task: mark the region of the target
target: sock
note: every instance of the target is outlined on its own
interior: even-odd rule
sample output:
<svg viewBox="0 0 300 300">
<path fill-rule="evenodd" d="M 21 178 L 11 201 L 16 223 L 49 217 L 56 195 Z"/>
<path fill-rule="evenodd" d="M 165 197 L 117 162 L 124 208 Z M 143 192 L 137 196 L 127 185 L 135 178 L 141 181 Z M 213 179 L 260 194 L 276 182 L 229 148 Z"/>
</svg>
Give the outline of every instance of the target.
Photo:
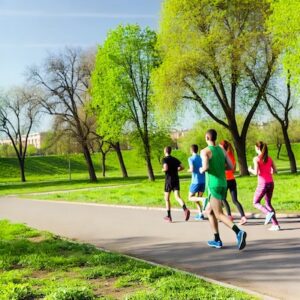
<svg viewBox="0 0 300 300">
<path fill-rule="evenodd" d="M 171 211 L 169 210 L 167 210 L 167 216 L 170 217 L 171 217 Z"/>
<path fill-rule="evenodd" d="M 214 235 L 214 239 L 216 242 L 221 241 L 220 238 L 219 233 L 215 233 Z"/>
<path fill-rule="evenodd" d="M 186 210 L 187 208 L 185 204 L 182 206 L 183 210 Z"/>
<path fill-rule="evenodd" d="M 235 225 L 233 225 L 232 229 L 237 235 L 240 231 L 240 229 Z"/>
</svg>

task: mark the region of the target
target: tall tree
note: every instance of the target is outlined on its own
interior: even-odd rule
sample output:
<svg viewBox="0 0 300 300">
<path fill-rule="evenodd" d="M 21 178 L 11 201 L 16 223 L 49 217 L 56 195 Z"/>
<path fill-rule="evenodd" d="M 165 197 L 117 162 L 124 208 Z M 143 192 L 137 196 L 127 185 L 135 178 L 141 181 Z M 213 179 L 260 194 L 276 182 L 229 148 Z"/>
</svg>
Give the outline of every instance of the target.
<svg viewBox="0 0 300 300">
<path fill-rule="evenodd" d="M 93 106 L 99 110 L 98 121 L 99 127 L 99 131 L 106 136 L 110 136 L 114 140 L 119 140 L 125 129 L 137 131 L 143 147 L 144 156 L 146 161 L 149 179 L 154 181 L 154 174 L 151 161 L 151 150 L 150 139 L 151 127 L 153 123 L 153 114 L 150 99 L 152 92 L 150 84 L 150 75 L 152 71 L 159 63 L 159 58 L 155 48 L 156 40 L 156 33 L 148 28 L 142 29 L 137 25 L 128 25 L 126 26 L 120 26 L 109 33 L 106 40 L 103 45 L 98 48 L 95 66 L 92 77 L 92 98 Z"/>
<path fill-rule="evenodd" d="M 198 103 L 207 114 L 215 121 L 230 131 L 236 149 L 241 175 L 248 175 L 246 155 L 246 138 L 250 123 L 261 101 L 270 78 L 275 60 L 275 56 L 270 47 L 269 37 L 265 32 L 265 19 L 269 12 L 268 0 L 235 0 L 231 1 L 223 0 L 216 1 L 202 0 L 164 0 L 162 16 L 158 38 L 158 44 L 162 55 L 163 63 L 154 73 L 155 100 L 161 108 L 166 110 L 167 114 L 181 102 L 186 103 L 190 101 Z M 236 114 L 243 114 L 244 121 L 239 128 L 236 118 Z M 254 84 L 258 79 L 262 83 L 259 89 Z"/>
<path fill-rule="evenodd" d="M 85 105 L 87 93 L 89 87 L 92 65 L 81 50 L 68 48 L 65 51 L 58 54 L 49 56 L 42 68 L 33 67 L 30 71 L 30 77 L 32 81 L 43 89 L 45 95 L 41 98 L 40 103 L 47 113 L 59 117 L 62 122 L 66 124 L 66 129 L 71 130 L 76 137 L 81 146 L 85 158 L 89 174 L 90 181 L 97 181 L 96 175 L 90 152 L 88 145 L 88 141 L 90 133 L 89 118 L 84 109 L 82 109 Z"/>
<path fill-rule="evenodd" d="M 290 169 L 292 173 L 297 173 L 297 166 L 295 157 L 294 153 L 292 149 L 291 143 L 288 131 L 290 123 L 290 114 L 293 107 L 294 102 L 294 98 L 292 94 L 291 84 L 290 81 L 290 76 L 286 83 L 286 92 L 280 91 L 276 86 L 282 85 L 282 79 L 275 82 L 275 87 L 271 88 L 269 87 L 266 91 L 264 96 L 264 100 L 269 110 L 272 115 L 280 124 L 286 148 L 290 163 Z"/>
<path fill-rule="evenodd" d="M 31 131 L 39 115 L 39 107 L 38 102 L 39 94 L 37 90 L 27 87 L 19 87 L 11 91 L 5 96 L 2 99 L 0 106 L 0 131 L 6 134 L 11 142 L 19 162 L 21 181 L 26 182 L 25 171 L 25 162 L 28 145 L 28 139 Z"/>
</svg>

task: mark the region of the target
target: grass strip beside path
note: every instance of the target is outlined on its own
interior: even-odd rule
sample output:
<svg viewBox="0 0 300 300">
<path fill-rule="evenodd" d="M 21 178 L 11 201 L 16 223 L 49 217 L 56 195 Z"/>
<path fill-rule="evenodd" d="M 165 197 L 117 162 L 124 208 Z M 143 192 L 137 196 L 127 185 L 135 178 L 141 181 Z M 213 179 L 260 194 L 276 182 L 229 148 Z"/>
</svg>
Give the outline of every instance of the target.
<svg viewBox="0 0 300 300">
<path fill-rule="evenodd" d="M 26 299 L 86 300 L 99 299 L 150 299 L 154 300 L 169 299 L 195 299 L 256 299 L 256 298 L 239 291 L 207 282 L 192 275 L 176 271 L 170 268 L 157 266 L 138 260 L 114 253 L 98 250 L 92 245 L 75 243 L 58 237 L 46 232 L 41 232 L 20 224 L 13 224 L 2 219 L 0 226 L 0 299 L 13 299 L 17 300 Z"/>
<path fill-rule="evenodd" d="M 84 193 L 77 191 L 39 195 L 30 195 L 30 198 L 45 200 L 61 200 L 75 202 L 81 202 L 109 204 L 156 207 L 164 207 L 163 192 L 163 188 L 164 184 L 162 179 L 151 182 L 144 179 L 133 181 L 138 184 L 130 186 L 123 186 L 121 181 L 120 186 L 112 188 L 86 191 Z M 300 181 L 298 175 L 283 174 L 275 175 L 275 188 L 272 203 L 278 213 L 296 213 L 300 211 L 300 197 L 298 192 L 300 189 Z M 260 212 L 253 207 L 252 201 L 257 182 L 256 177 L 237 177 L 238 191 L 238 197 L 246 212 Z M 181 183 L 181 195 L 186 201 L 190 182 L 186 177 Z M 237 210 L 233 204 L 228 194 L 230 204 L 233 212 Z M 194 204 L 186 202 L 192 209 Z M 176 200 L 171 201 L 177 206 Z"/>
</svg>

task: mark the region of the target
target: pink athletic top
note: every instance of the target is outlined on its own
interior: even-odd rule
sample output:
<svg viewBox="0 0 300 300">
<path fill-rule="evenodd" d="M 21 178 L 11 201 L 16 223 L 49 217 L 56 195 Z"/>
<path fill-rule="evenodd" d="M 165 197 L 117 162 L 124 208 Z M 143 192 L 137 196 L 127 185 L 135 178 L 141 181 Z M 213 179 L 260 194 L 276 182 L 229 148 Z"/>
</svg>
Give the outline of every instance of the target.
<svg viewBox="0 0 300 300">
<path fill-rule="evenodd" d="M 258 184 L 262 185 L 273 182 L 273 175 L 272 177 L 273 170 L 272 165 L 273 163 L 271 158 L 269 156 L 266 163 L 264 163 L 262 159 L 259 156 L 258 161 Z"/>
</svg>

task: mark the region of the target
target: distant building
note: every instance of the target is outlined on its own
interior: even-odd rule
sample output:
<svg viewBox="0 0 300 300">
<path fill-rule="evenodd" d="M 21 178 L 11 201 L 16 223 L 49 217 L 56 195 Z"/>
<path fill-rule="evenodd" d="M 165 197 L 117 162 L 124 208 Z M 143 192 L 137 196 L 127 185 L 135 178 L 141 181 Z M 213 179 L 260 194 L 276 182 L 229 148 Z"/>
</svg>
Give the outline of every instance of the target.
<svg viewBox="0 0 300 300">
<path fill-rule="evenodd" d="M 45 138 L 46 133 L 42 132 L 40 133 L 33 133 L 28 136 L 27 145 L 32 145 L 37 149 L 41 149 L 42 144 L 43 140 L 44 136 Z M 10 139 L 0 139 L 0 145 L 6 144 L 8 145 L 12 145 L 12 143 Z M 24 135 L 22 135 L 22 142 L 25 143 L 26 136 Z"/>
<path fill-rule="evenodd" d="M 180 138 L 185 136 L 185 134 L 190 130 L 185 129 L 183 130 L 175 130 L 171 131 L 170 135 L 173 141 L 177 141 Z"/>
</svg>

